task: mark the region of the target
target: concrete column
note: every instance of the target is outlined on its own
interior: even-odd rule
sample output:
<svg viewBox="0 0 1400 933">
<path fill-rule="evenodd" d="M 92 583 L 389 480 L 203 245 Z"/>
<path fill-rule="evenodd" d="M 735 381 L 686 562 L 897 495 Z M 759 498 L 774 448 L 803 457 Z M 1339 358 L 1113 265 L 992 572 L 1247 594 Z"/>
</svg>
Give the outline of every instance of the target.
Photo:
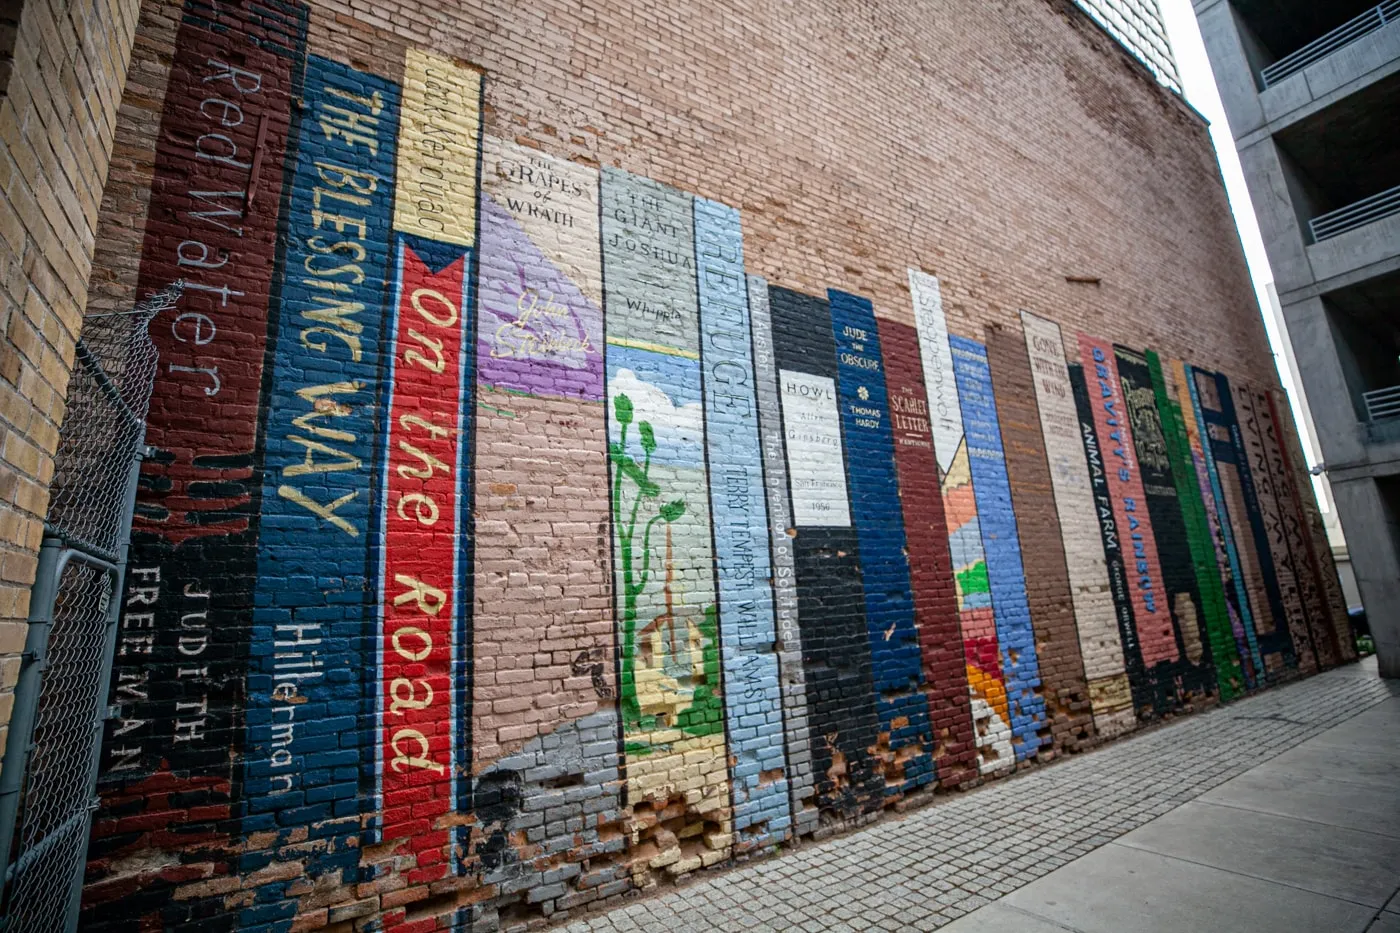
<svg viewBox="0 0 1400 933">
<path fill-rule="evenodd" d="M 1348 542 L 1352 565 L 1375 643 L 1382 677 L 1400 678 L 1400 557 L 1400 518 L 1393 503 L 1388 503 L 1374 478 L 1361 478 L 1334 483 L 1333 492 Z"/>
<path fill-rule="evenodd" d="M 1213 0 L 1213 2 L 1196 2 L 1195 9 L 1202 37 L 1227 117 L 1233 138 L 1237 140 L 1264 125 L 1264 115 L 1258 96 L 1258 87 L 1249 63 L 1232 9 L 1227 0 Z"/>
<path fill-rule="evenodd" d="M 1240 160 L 1277 288 L 1281 296 L 1312 284 L 1314 279 L 1306 248 L 1306 238 L 1295 207 L 1296 186 L 1291 185 L 1278 148 L 1272 137 L 1266 137 L 1239 150 Z"/>
<path fill-rule="evenodd" d="M 1365 459 L 1366 451 L 1360 425 L 1323 300 L 1315 297 L 1287 305 L 1282 310 L 1303 388 L 1309 401 L 1318 442 L 1324 461 L 1332 467 L 1357 463 Z"/>
</svg>

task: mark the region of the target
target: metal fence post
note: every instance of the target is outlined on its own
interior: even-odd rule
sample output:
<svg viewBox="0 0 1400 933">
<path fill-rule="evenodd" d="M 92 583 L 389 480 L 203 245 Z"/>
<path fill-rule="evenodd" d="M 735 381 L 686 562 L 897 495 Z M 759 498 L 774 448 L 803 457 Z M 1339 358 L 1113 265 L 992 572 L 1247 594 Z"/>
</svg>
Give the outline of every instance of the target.
<svg viewBox="0 0 1400 933">
<path fill-rule="evenodd" d="M 27 768 L 27 760 L 31 748 L 43 670 L 46 666 L 47 647 L 60 574 L 61 544 L 59 539 L 46 535 L 41 545 L 34 588 L 31 592 L 27 634 L 15 695 L 15 702 L 0 775 L 0 855 L 8 867 Z M 0 871 L 0 899 L 8 882 L 9 871 Z"/>
<path fill-rule="evenodd" d="M 98 805 L 97 778 L 109 705 L 126 562 L 144 446 L 145 419 L 156 372 L 156 351 L 147 329 L 155 315 L 176 305 L 184 284 L 177 282 L 145 299 L 130 313 L 94 316 L 85 321 L 83 335 L 77 342 L 66 417 L 59 439 L 45 531 L 31 596 L 29 625 L 0 785 L 0 929 L 17 933 L 58 933 L 77 929 L 92 814 Z"/>
<path fill-rule="evenodd" d="M 87 783 L 94 791 L 84 836 L 90 832 L 92 811 L 96 809 L 99 799 L 95 791 L 102 750 L 102 740 L 109 714 L 110 690 L 122 603 L 134 510 L 129 507 L 124 513 L 119 539 L 120 543 L 113 588 L 113 596 L 108 608 L 106 639 L 101 678 L 103 691 L 99 696 L 93 727 L 94 732 Z M 134 504 L 141 466 L 146 454 L 144 432 L 132 455 L 124 501 Z M 76 872 L 72 880 L 72 887 L 64 923 L 64 930 L 77 930 L 84 876 L 82 872 Z"/>
</svg>

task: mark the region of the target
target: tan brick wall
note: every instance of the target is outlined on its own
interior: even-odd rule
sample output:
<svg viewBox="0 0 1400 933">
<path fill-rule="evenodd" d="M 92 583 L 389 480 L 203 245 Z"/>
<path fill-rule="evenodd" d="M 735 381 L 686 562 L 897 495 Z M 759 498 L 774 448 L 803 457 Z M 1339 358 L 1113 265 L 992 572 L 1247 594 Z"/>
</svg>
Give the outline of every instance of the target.
<svg viewBox="0 0 1400 933">
<path fill-rule="evenodd" d="M 0 749 L 7 732 L 36 563 L 75 341 L 83 316 L 101 196 L 111 157 L 116 118 L 136 26 L 138 4 L 133 0 L 28 0 L 13 23 L 0 20 L 0 48 L 13 39 L 13 59 L 0 64 L 0 80 L 7 80 L 0 106 L 0 696 Z"/>
</svg>

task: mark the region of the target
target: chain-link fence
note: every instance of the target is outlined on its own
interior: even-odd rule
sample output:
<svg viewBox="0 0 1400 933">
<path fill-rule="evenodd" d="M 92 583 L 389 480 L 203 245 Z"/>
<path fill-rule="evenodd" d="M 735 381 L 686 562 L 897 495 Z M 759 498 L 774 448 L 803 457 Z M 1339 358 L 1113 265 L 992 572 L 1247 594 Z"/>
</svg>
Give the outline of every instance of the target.
<svg viewBox="0 0 1400 933">
<path fill-rule="evenodd" d="M 88 317 L 78 344 L 55 464 L 48 518 L 30 605 L 29 627 L 0 782 L 0 850 L 6 861 L 0 881 L 0 922 L 5 933 L 62 931 L 75 929 L 92 810 L 96 807 L 96 773 L 117 624 L 120 594 L 147 411 L 158 360 L 147 330 L 154 315 L 174 306 L 184 286 L 178 281 L 127 313 Z"/>
</svg>

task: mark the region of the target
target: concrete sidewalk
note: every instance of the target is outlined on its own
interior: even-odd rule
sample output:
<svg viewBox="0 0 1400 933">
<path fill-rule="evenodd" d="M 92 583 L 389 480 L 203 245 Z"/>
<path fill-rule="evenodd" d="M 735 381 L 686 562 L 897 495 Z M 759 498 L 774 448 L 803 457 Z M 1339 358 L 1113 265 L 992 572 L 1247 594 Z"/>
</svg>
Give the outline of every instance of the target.
<svg viewBox="0 0 1400 933">
<path fill-rule="evenodd" d="M 1400 687 L 1379 681 L 1372 658 L 1027 773 L 840 837 L 741 867 L 567 926 L 568 931 L 802 930 L 807 931 L 911 930 L 1121 933 L 1138 931 L 1400 933 Z"/>
<path fill-rule="evenodd" d="M 946 933 L 1021 931 L 1025 933 L 1177 933 L 1181 931 L 1230 931 L 1234 933 L 1400 933 L 1400 698 L 1394 696 L 997 901 L 943 928 Z"/>
</svg>

